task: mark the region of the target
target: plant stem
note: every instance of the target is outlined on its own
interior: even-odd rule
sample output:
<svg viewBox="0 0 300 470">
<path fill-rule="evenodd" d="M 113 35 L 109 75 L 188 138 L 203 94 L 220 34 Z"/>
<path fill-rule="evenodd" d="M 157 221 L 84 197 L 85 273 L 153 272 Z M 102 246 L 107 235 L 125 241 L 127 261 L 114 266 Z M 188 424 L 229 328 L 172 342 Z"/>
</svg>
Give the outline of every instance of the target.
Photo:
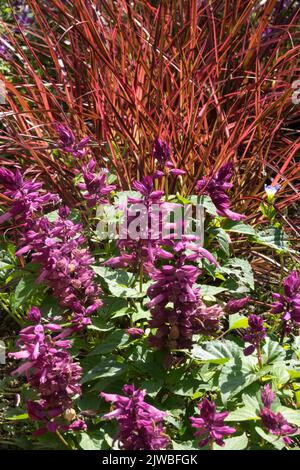
<svg viewBox="0 0 300 470">
<path fill-rule="evenodd" d="M 257 355 L 258 363 L 260 370 L 263 366 L 262 357 L 261 350 L 261 346 L 259 345 L 257 345 Z"/>
<path fill-rule="evenodd" d="M 56 433 L 58 437 L 65 446 L 69 448 L 71 446 L 68 443 L 57 429 L 56 432 Z"/>
<path fill-rule="evenodd" d="M 143 290 L 143 264 L 141 260 L 140 264 L 139 281 L 139 288 L 141 294 Z"/>
</svg>

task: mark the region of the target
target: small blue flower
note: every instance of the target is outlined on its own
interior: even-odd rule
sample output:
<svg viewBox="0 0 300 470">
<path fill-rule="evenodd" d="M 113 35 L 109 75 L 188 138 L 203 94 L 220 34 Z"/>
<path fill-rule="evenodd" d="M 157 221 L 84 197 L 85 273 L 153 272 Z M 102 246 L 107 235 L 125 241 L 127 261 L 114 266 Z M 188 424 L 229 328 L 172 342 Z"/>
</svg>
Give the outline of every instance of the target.
<svg viewBox="0 0 300 470">
<path fill-rule="evenodd" d="M 264 189 L 268 196 L 274 196 L 280 188 L 281 187 L 280 184 L 272 185 L 266 185 L 265 183 Z"/>
</svg>

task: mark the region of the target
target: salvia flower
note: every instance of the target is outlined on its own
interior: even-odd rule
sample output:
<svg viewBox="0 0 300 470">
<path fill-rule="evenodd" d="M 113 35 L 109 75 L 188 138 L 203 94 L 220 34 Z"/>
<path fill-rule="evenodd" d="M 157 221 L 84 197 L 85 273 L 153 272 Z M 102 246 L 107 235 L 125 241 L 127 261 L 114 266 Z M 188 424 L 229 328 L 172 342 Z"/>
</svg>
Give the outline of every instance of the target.
<svg viewBox="0 0 300 470">
<path fill-rule="evenodd" d="M 73 157 L 83 157 L 86 155 L 87 151 L 85 148 L 90 140 L 90 137 L 85 137 L 78 142 L 72 130 L 68 127 L 60 123 L 55 125 L 55 130 L 60 140 L 59 148 L 63 151 L 67 153 L 71 153 Z"/>
<path fill-rule="evenodd" d="M 28 415 L 34 420 L 39 421 L 41 426 L 37 431 L 38 436 L 48 431 L 52 432 L 78 429 L 78 424 L 64 422 L 64 412 L 71 407 L 75 398 L 81 394 L 80 382 L 81 378 L 81 368 L 72 358 L 68 351 L 71 345 L 70 341 L 63 339 L 62 327 L 54 322 L 44 325 L 36 322 L 41 316 L 37 308 L 33 307 L 27 316 L 31 320 L 34 316 L 34 325 L 25 327 L 21 330 L 17 341 L 18 351 L 10 354 L 13 359 L 22 361 L 21 365 L 14 371 L 12 375 L 25 375 L 27 380 L 31 387 L 39 396 L 38 401 L 27 401 Z M 79 428 L 85 428 L 84 423 L 80 423 Z"/>
<path fill-rule="evenodd" d="M 169 161 L 171 154 L 171 152 L 170 145 L 165 141 L 160 138 L 157 138 L 154 143 L 153 151 L 153 155 L 159 164 L 159 165 L 163 167 Z"/>
<path fill-rule="evenodd" d="M 292 326 L 300 327 L 300 278 L 298 272 L 294 270 L 284 279 L 283 284 L 284 295 L 276 293 L 273 294 L 273 298 L 277 301 L 273 303 L 272 308 L 273 313 L 281 313 L 284 330 L 286 332 L 288 332 Z"/>
<path fill-rule="evenodd" d="M 134 385 L 124 385 L 123 390 L 125 396 L 114 394 L 109 394 L 102 392 L 101 395 L 106 401 L 113 404 L 113 410 L 103 416 L 103 419 L 116 419 L 119 426 L 119 430 L 117 438 L 120 448 L 127 450 L 161 450 L 166 448 L 171 440 L 165 433 L 162 422 L 166 414 L 144 401 L 146 390 L 135 389 Z"/>
<path fill-rule="evenodd" d="M 131 327 L 131 328 L 126 329 L 126 333 L 133 337 L 139 337 L 143 336 L 144 332 L 144 330 L 140 328 L 135 327 Z"/>
<path fill-rule="evenodd" d="M 45 205 L 50 204 L 55 204 L 59 201 L 59 197 L 56 195 L 42 191 L 42 183 L 31 181 L 24 181 L 22 174 L 19 170 L 13 171 L 4 168 L 0 168 L 0 184 L 5 188 L 4 195 L 8 196 L 11 200 L 10 208 L 7 212 L 0 216 L 0 224 L 12 218 L 25 225 L 25 227 L 31 224 L 33 219 L 37 212 L 40 212 Z"/>
<path fill-rule="evenodd" d="M 209 444 L 213 445 L 214 441 L 218 446 L 224 446 L 224 438 L 235 433 L 236 429 L 232 427 L 225 425 L 224 420 L 229 414 L 227 411 L 220 413 L 216 412 L 216 407 L 215 403 L 205 398 L 198 405 L 199 410 L 200 414 L 199 417 L 191 417 L 190 419 L 192 426 L 197 429 L 194 437 L 201 438 L 198 446 L 203 447 Z"/>
<path fill-rule="evenodd" d="M 280 412 L 276 413 L 271 410 L 272 404 L 275 398 L 275 395 L 268 383 L 263 389 L 261 396 L 264 407 L 260 411 L 260 416 L 264 427 L 267 431 L 276 436 L 281 437 L 285 444 L 289 445 L 294 441 L 289 437 L 297 432 L 297 427 L 289 424 L 288 422 Z"/>
<path fill-rule="evenodd" d="M 221 320 L 224 318 L 225 314 L 220 305 L 216 304 L 212 306 L 207 306 L 200 300 L 194 315 L 193 324 L 195 333 L 200 334 L 207 336 L 212 336 L 219 332 L 221 328 Z"/>
<path fill-rule="evenodd" d="M 270 408 L 275 398 L 275 395 L 271 388 L 269 384 L 266 384 L 263 388 L 263 390 L 261 394 L 262 401 L 265 407 Z"/>
<path fill-rule="evenodd" d="M 79 183 L 78 185 L 79 189 L 83 190 L 83 196 L 87 201 L 88 207 L 94 207 L 98 203 L 105 204 L 103 203 L 108 203 L 108 195 L 117 187 L 114 185 L 108 185 L 106 181 L 107 174 L 104 170 L 98 174 L 95 172 L 96 166 L 96 159 L 91 159 L 86 166 L 83 167 L 83 175 L 84 183 Z"/>
<path fill-rule="evenodd" d="M 209 252 L 191 241 L 189 236 L 183 236 L 182 241 L 164 240 L 165 245 L 171 258 L 164 259 L 163 255 L 161 259 L 167 263 L 158 268 L 153 267 L 149 271 L 149 275 L 155 282 L 149 287 L 147 292 L 150 299 L 149 307 L 151 311 L 151 319 L 148 326 L 156 329 L 156 333 L 150 335 L 149 341 L 153 347 L 170 351 L 176 349 L 190 349 L 192 345 L 192 335 L 205 329 L 207 334 L 209 327 L 213 332 L 219 325 L 220 310 L 205 312 L 199 298 L 199 290 L 194 285 L 200 273 L 199 268 L 191 263 L 205 257 L 217 264 Z"/>
<path fill-rule="evenodd" d="M 67 218 L 69 212 L 68 208 L 62 207 L 59 211 L 59 216 L 55 222 L 51 222 L 45 217 L 38 219 L 34 225 L 24 234 L 22 246 L 16 253 L 17 256 L 30 252 L 32 261 L 41 264 L 41 270 L 37 282 L 43 282 L 51 288 L 60 305 L 71 312 L 74 328 L 80 329 L 91 323 L 90 315 L 101 306 L 103 302 L 98 298 L 101 292 L 94 280 L 94 273 L 91 267 L 94 263 L 94 259 L 85 246 L 85 239 L 82 234 L 82 225 L 74 223 Z"/>
<path fill-rule="evenodd" d="M 217 173 L 212 175 L 209 177 L 204 177 L 196 183 L 196 188 L 199 193 L 203 193 L 209 195 L 217 209 L 217 213 L 222 217 L 226 217 L 232 220 L 238 221 L 246 217 L 230 210 L 230 200 L 227 191 L 231 189 L 233 185 L 230 181 L 233 175 L 232 163 L 227 163 L 221 167 Z"/>
<path fill-rule="evenodd" d="M 250 345 L 244 349 L 245 356 L 251 355 L 257 348 L 259 348 L 262 342 L 266 336 L 266 329 L 263 324 L 264 323 L 263 318 L 258 316 L 254 314 L 250 314 L 248 318 L 248 323 L 249 327 L 246 329 L 246 333 L 244 334 L 243 338 L 245 342 L 250 343 Z"/>
<path fill-rule="evenodd" d="M 250 301 L 251 300 L 250 297 L 243 297 L 245 298 L 237 299 L 232 299 L 226 303 L 225 307 L 225 311 L 229 313 L 234 313 L 238 312 L 246 306 Z"/>
<path fill-rule="evenodd" d="M 133 189 L 140 193 L 142 197 L 129 198 L 125 205 L 119 208 L 124 211 L 124 219 L 120 229 L 120 237 L 117 243 L 118 248 L 120 251 L 120 255 L 110 259 L 104 263 L 114 268 L 118 268 L 130 266 L 134 269 L 140 269 L 141 263 L 147 269 L 148 264 L 153 262 L 157 254 L 161 238 L 161 220 L 157 227 L 157 223 L 152 226 L 153 216 L 153 205 L 156 209 L 162 206 L 162 201 L 163 191 L 155 190 L 154 185 L 155 176 L 147 176 L 141 181 L 134 181 L 132 185 Z M 143 220 L 141 220 L 142 227 L 140 233 L 131 233 L 131 225 L 136 219 L 138 210 L 143 210 Z"/>
</svg>

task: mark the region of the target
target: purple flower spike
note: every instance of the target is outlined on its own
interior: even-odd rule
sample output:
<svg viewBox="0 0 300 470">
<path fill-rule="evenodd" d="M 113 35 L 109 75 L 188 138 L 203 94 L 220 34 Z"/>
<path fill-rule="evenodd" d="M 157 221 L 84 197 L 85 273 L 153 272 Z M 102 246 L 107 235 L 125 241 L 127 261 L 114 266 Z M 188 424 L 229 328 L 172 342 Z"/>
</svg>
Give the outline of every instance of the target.
<svg viewBox="0 0 300 470">
<path fill-rule="evenodd" d="M 234 313 L 238 312 L 246 306 L 250 301 L 251 300 L 250 297 L 243 297 L 245 298 L 237 299 L 233 299 L 227 302 L 225 309 L 228 313 Z"/>
<path fill-rule="evenodd" d="M 263 388 L 262 394 L 261 395 L 262 401 L 265 407 L 270 408 L 275 398 L 275 395 L 271 388 L 269 384 L 266 384 Z"/>
<path fill-rule="evenodd" d="M 166 162 L 170 159 L 171 151 L 169 144 L 165 141 L 159 138 L 158 137 L 155 141 L 153 151 L 153 155 L 160 165 L 161 166 L 165 166 Z"/>
<path fill-rule="evenodd" d="M 260 416 L 262 420 L 262 423 L 265 429 L 272 434 L 279 437 L 282 437 L 285 444 L 290 445 L 293 441 L 289 436 L 297 432 L 297 426 L 291 426 L 288 422 L 279 411 L 277 414 L 272 411 L 267 407 L 265 407 L 260 411 Z"/>
<path fill-rule="evenodd" d="M 285 333 L 291 330 L 292 325 L 299 328 L 300 324 L 300 279 L 299 275 L 297 271 L 293 271 L 284 279 L 283 283 L 284 295 L 274 293 L 273 296 L 276 301 L 273 303 L 272 308 L 273 313 L 282 313 L 282 318 L 283 326 Z"/>
<path fill-rule="evenodd" d="M 216 207 L 218 214 L 223 217 L 226 217 L 232 220 L 237 221 L 245 218 L 245 216 L 231 211 L 230 208 L 230 200 L 227 194 L 226 194 L 228 190 L 232 188 L 233 185 L 230 181 L 233 175 L 232 165 L 231 163 L 227 163 L 221 167 L 217 173 L 212 175 L 209 177 L 204 177 L 196 183 L 196 188 L 199 193 L 203 193 L 209 195 Z"/>
<path fill-rule="evenodd" d="M 31 387 L 39 396 L 39 401 L 27 401 L 27 407 L 28 413 L 32 420 L 41 422 L 42 426 L 36 431 L 39 436 L 47 431 L 54 432 L 57 430 L 65 431 L 73 428 L 74 424 L 64 424 L 64 412 L 70 409 L 75 397 L 81 394 L 80 379 L 81 381 L 81 369 L 79 365 L 75 363 L 67 350 L 71 345 L 70 341 L 62 340 L 61 335 L 62 328 L 59 325 L 50 323 L 44 326 L 36 321 L 39 315 L 39 310 L 34 306 L 30 312 L 29 316 L 33 318 L 35 325 L 23 328 L 20 332 L 16 345 L 20 348 L 17 352 L 11 353 L 8 355 L 16 360 L 22 360 L 22 364 L 12 374 L 25 375 L 27 380 Z"/>
<path fill-rule="evenodd" d="M 248 316 L 248 322 L 249 326 L 246 330 L 246 332 L 243 338 L 245 342 L 250 343 L 250 346 L 246 347 L 244 351 L 245 356 L 251 355 L 260 345 L 263 340 L 265 339 L 266 335 L 266 329 L 263 325 L 263 318 L 253 314 Z"/>
<path fill-rule="evenodd" d="M 84 183 L 79 183 L 78 186 L 80 189 L 84 191 L 83 196 L 87 201 L 89 207 L 93 207 L 98 203 L 103 204 L 107 204 L 109 195 L 116 187 L 115 185 L 108 185 L 106 181 L 106 173 L 107 172 L 103 171 L 99 174 L 95 173 L 96 163 L 96 159 L 91 159 L 87 165 L 83 167 L 83 173 Z"/>
<path fill-rule="evenodd" d="M 64 152 L 71 153 L 73 157 L 84 157 L 88 151 L 84 150 L 84 149 L 89 141 L 90 141 L 90 137 L 84 137 L 81 141 L 77 142 L 77 140 L 72 130 L 66 126 L 62 124 L 56 124 L 54 127 L 57 134 L 60 140 L 60 144 L 59 148 Z"/>
<path fill-rule="evenodd" d="M 13 171 L 4 168 L 0 168 L 0 185 L 5 187 L 4 195 L 8 196 L 12 200 L 10 209 L 0 217 L 0 224 L 12 218 L 16 219 L 18 223 L 22 223 L 25 229 L 31 225 L 35 214 L 41 211 L 44 206 L 48 204 L 55 204 L 59 201 L 59 197 L 56 195 L 42 191 L 42 184 L 38 182 L 28 181 L 24 181 L 22 175 L 19 170 Z"/>
<path fill-rule="evenodd" d="M 113 403 L 113 410 L 103 416 L 103 419 L 116 419 L 119 426 L 119 432 L 117 438 L 121 449 L 126 450 L 160 450 L 164 449 L 169 445 L 170 439 L 165 433 L 162 422 L 166 414 L 144 401 L 146 390 L 135 390 L 134 385 L 124 385 L 123 390 L 126 396 L 103 393 L 99 394 L 107 401 Z"/>
<path fill-rule="evenodd" d="M 208 444 L 213 444 L 215 441 L 217 445 L 221 446 L 225 446 L 224 437 L 234 434 L 237 430 L 235 428 L 225 425 L 224 420 L 229 414 L 227 411 L 219 413 L 216 412 L 216 405 L 212 402 L 205 398 L 203 401 L 198 404 L 198 406 L 200 413 L 200 417 L 191 417 L 190 419 L 192 426 L 197 429 L 194 437 L 201 437 L 199 444 L 200 447 L 204 447 Z"/>
</svg>

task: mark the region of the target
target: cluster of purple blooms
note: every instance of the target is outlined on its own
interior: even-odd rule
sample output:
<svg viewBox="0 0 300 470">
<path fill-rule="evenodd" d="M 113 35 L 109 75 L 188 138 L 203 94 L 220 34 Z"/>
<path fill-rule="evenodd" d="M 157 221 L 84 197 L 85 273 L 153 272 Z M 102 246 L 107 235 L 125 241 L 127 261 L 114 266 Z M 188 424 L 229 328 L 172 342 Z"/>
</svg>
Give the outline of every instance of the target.
<svg viewBox="0 0 300 470">
<path fill-rule="evenodd" d="M 74 157 L 84 157 L 87 153 L 86 147 L 89 141 L 90 141 L 90 137 L 85 137 L 79 141 L 77 139 L 75 135 L 71 129 L 62 124 L 55 124 L 55 130 L 60 140 L 60 144 L 57 146 L 66 153 L 70 153 Z"/>
<path fill-rule="evenodd" d="M 204 257 L 212 263 L 217 265 L 216 261 L 210 253 L 196 243 L 193 236 L 183 236 L 182 240 L 178 241 L 171 240 L 165 240 L 166 248 L 163 252 L 162 260 L 167 260 L 169 264 L 164 264 L 160 267 L 150 269 L 150 276 L 155 282 L 149 288 L 147 293 L 150 299 L 151 319 L 148 326 L 156 329 L 156 333 L 150 336 L 150 344 L 159 349 L 171 350 L 178 349 L 190 349 L 192 345 L 192 338 L 195 333 L 211 334 L 219 329 L 219 320 L 223 316 L 223 312 L 219 306 L 207 307 L 199 300 L 199 290 L 194 285 L 200 273 L 199 268 L 192 263 Z"/>
<path fill-rule="evenodd" d="M 223 217 L 226 217 L 232 220 L 237 221 L 241 220 L 245 218 L 245 216 L 237 213 L 230 210 L 230 199 L 227 193 L 227 191 L 231 189 L 233 185 L 230 181 L 233 175 L 233 167 L 232 163 L 227 163 L 221 167 L 218 172 L 208 177 L 204 177 L 196 183 L 196 190 L 201 194 L 206 194 L 210 196 L 216 208 L 218 214 Z"/>
<path fill-rule="evenodd" d="M 171 149 L 169 144 L 161 138 L 157 138 L 154 143 L 153 151 L 153 155 L 157 163 L 158 169 L 155 174 L 158 177 L 162 177 L 164 174 L 169 175 L 167 174 L 178 176 L 184 175 L 186 172 L 183 170 L 174 167 L 174 165 L 171 159 Z"/>
<path fill-rule="evenodd" d="M 275 398 L 275 395 L 272 390 L 269 384 L 264 386 L 261 396 L 264 407 L 260 411 L 260 415 L 264 428 L 272 434 L 279 437 L 282 437 L 285 444 L 289 445 L 294 441 L 288 436 L 295 434 L 297 431 L 297 427 L 290 425 L 280 412 L 274 413 L 271 409 L 272 404 Z"/>
<path fill-rule="evenodd" d="M 134 385 L 125 385 L 122 390 L 126 396 L 114 394 L 101 393 L 101 396 L 108 402 L 113 403 L 113 410 L 103 416 L 103 419 L 117 419 L 119 430 L 117 438 L 119 447 L 124 450 L 161 450 L 166 448 L 170 444 L 170 439 L 166 434 L 162 423 L 166 414 L 144 401 L 146 393 L 146 390 L 135 389 Z"/>
<path fill-rule="evenodd" d="M 254 314 L 250 314 L 248 318 L 248 323 L 249 327 L 247 328 L 243 338 L 245 342 L 250 343 L 250 345 L 244 349 L 245 356 L 251 355 L 254 351 L 258 349 L 266 336 L 266 328 L 264 327 L 264 323 L 263 318 L 258 316 Z"/>
<path fill-rule="evenodd" d="M 199 417 L 191 417 L 190 419 L 192 426 L 197 429 L 194 437 L 201 438 L 198 446 L 203 447 L 207 445 L 213 445 L 214 441 L 218 445 L 224 447 L 224 437 L 234 434 L 237 430 L 235 428 L 225 425 L 224 421 L 230 412 L 225 411 L 223 412 L 216 412 L 216 404 L 206 398 L 197 405 L 200 413 Z"/>
<path fill-rule="evenodd" d="M 96 168 L 96 159 L 91 159 L 87 165 L 83 166 L 83 176 L 84 182 L 78 184 L 79 189 L 83 191 L 83 196 L 86 200 L 89 207 L 94 207 L 98 203 L 102 204 L 106 204 L 109 194 L 117 187 L 114 185 L 108 185 L 106 181 L 107 174 L 107 170 L 104 170 L 98 174 L 95 172 Z"/>
<path fill-rule="evenodd" d="M 292 329 L 293 325 L 294 326 L 299 329 L 300 325 L 300 279 L 299 275 L 297 271 L 293 271 L 283 280 L 283 287 L 284 293 L 283 295 L 276 293 L 273 294 L 273 298 L 277 301 L 273 303 L 272 308 L 273 313 L 278 314 L 282 314 L 283 331 L 288 334 Z"/>
<path fill-rule="evenodd" d="M 161 221 L 152 227 L 152 206 L 160 207 L 164 204 L 161 199 L 164 193 L 159 190 L 155 190 L 154 186 L 155 176 L 147 176 L 140 182 L 135 180 L 132 185 L 133 189 L 141 193 L 142 197 L 138 198 L 129 197 L 125 204 L 141 205 L 144 212 L 146 230 L 141 229 L 139 237 L 133 239 L 128 231 L 130 227 L 131 222 L 135 220 L 136 216 L 135 212 L 130 210 L 130 206 L 122 207 L 125 211 L 125 221 L 121 228 L 122 232 L 122 238 L 116 243 L 120 252 L 119 256 L 110 259 L 105 263 L 114 268 L 118 268 L 130 266 L 139 268 L 141 263 L 146 267 L 154 262 L 155 259 L 161 251 L 160 247 L 162 230 Z"/>
<path fill-rule="evenodd" d="M 9 211 L 0 216 L 0 224 L 14 217 L 17 223 L 24 225 L 24 229 L 30 226 L 33 222 L 36 213 L 41 211 L 43 207 L 50 203 L 55 204 L 59 201 L 59 197 L 54 194 L 42 192 L 42 183 L 30 181 L 24 181 L 22 174 L 19 170 L 13 171 L 4 168 L 0 168 L 0 183 L 5 189 L 3 194 L 11 199 L 11 206 Z"/>
<path fill-rule="evenodd" d="M 59 211 L 59 215 L 55 222 L 51 222 L 45 217 L 40 218 L 23 236 L 23 245 L 16 253 L 17 257 L 30 252 L 32 261 L 40 264 L 42 270 L 36 282 L 43 282 L 52 289 L 54 295 L 62 307 L 68 309 L 72 314 L 72 322 L 75 329 L 80 329 L 91 323 L 89 316 L 103 304 L 99 297 L 101 292 L 94 280 L 94 273 L 90 266 L 95 262 L 88 249 L 84 248 L 85 240 L 82 234 L 82 226 L 68 219 L 70 210 L 63 206 Z"/>
<path fill-rule="evenodd" d="M 34 306 L 28 313 L 29 320 L 34 324 L 21 330 L 17 344 L 19 351 L 10 353 L 10 357 L 23 362 L 12 374 L 25 375 L 30 386 L 38 395 L 38 401 L 26 401 L 29 416 L 34 420 L 40 422 L 41 426 L 34 435 L 40 435 L 46 432 L 86 430 L 86 424 L 80 419 L 71 419 L 77 417 L 72 408 L 73 400 L 81 394 L 80 380 L 81 376 L 81 367 L 73 361 L 68 350 L 70 346 L 70 341 L 66 340 L 61 326 L 53 323 L 42 324 L 40 310 Z"/>
</svg>

